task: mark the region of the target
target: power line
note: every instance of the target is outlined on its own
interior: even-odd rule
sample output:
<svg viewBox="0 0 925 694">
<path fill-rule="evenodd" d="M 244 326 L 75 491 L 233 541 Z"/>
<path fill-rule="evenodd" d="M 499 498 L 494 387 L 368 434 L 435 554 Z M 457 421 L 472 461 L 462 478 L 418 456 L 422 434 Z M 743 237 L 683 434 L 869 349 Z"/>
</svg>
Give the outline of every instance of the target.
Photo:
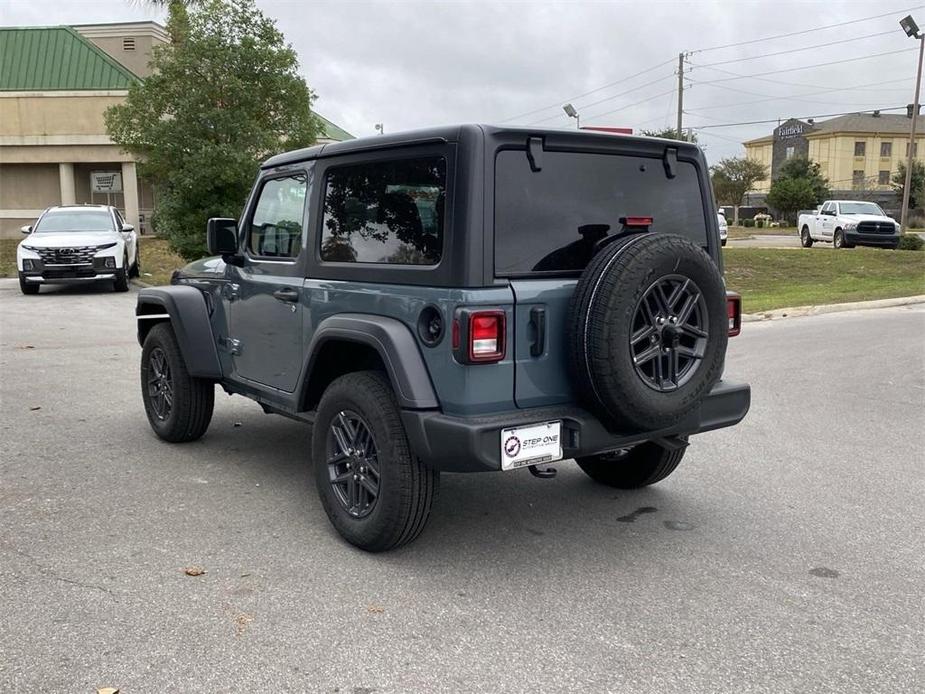
<svg viewBox="0 0 925 694">
<path fill-rule="evenodd" d="M 704 129 L 731 127 L 781 122 L 780 118 L 731 123 L 717 124 L 698 126 L 690 126 L 696 129 L 700 130 Z M 792 117 L 801 120 L 849 115 L 863 113 L 864 111 L 853 110 L 844 112 Z M 905 110 L 907 106 L 899 106 L 897 107 L 890 107 L 875 109 L 882 112 L 887 111 Z"/>
<path fill-rule="evenodd" d="M 586 122 L 592 119 L 598 118 L 625 110 L 668 94 L 673 94 L 676 90 L 674 88 L 631 104 L 609 111 L 585 117 Z"/>
<path fill-rule="evenodd" d="M 860 61 L 896 54 L 918 51 L 918 48 L 908 48 L 867 55 L 810 65 L 774 70 L 746 75 L 737 75 L 732 77 L 698 82 L 701 84 L 712 84 L 746 78 L 757 78 L 767 75 L 806 70 L 815 68 Z M 695 64 L 691 64 L 695 67 L 706 67 Z M 713 68 L 709 68 L 723 72 L 729 72 Z M 809 87 L 812 85 L 805 85 L 804 86 Z"/>
<path fill-rule="evenodd" d="M 581 108 L 587 108 L 621 97 L 639 90 L 646 87 L 673 77 L 673 75 L 668 75 L 630 89 L 621 93 L 613 95 L 597 101 L 586 104 L 582 104 Z M 531 122 L 529 125 L 533 125 L 545 122 L 561 117 L 561 114 L 555 114 L 555 115 Z"/>
<path fill-rule="evenodd" d="M 754 75 L 744 75 L 721 68 L 711 67 L 707 69 L 724 74 L 731 75 L 737 78 L 753 78 L 763 82 L 767 82 L 780 85 L 818 90 L 824 90 L 830 88 L 826 85 L 818 85 L 802 83 L 796 83 L 772 79 L 762 76 L 769 74 L 777 74 L 768 72 Z M 732 80 L 715 80 L 699 81 L 691 79 L 690 82 L 702 85 L 713 85 L 719 82 L 730 81 Z M 761 94 L 727 86 L 723 88 L 757 96 Z M 895 91 L 895 89 L 888 89 L 866 88 L 863 90 L 876 92 L 885 91 Z M 874 84 L 886 84 L 898 81 L 908 81 L 906 80 L 891 80 L 889 81 L 882 81 Z M 782 70 L 777 72 L 783 72 L 788 70 Z"/>
<path fill-rule="evenodd" d="M 811 50 L 818 50 L 821 48 L 817 45 L 804 47 L 763 54 L 732 59 L 705 64 L 698 64 L 697 67 L 706 68 L 733 63 L 737 63 L 769 57 L 784 55 Z M 883 32 L 845 39 L 837 41 L 828 41 L 823 48 L 845 43 L 849 43 L 896 33 L 893 29 Z"/>
<path fill-rule="evenodd" d="M 562 103 L 577 100 L 603 90 L 626 82 L 669 64 L 674 62 L 673 58 L 636 73 L 618 80 L 601 86 L 584 93 L 558 101 L 556 103 L 527 112 L 505 119 L 499 122 L 504 123 L 545 111 L 550 108 L 561 108 Z"/>
<path fill-rule="evenodd" d="M 895 10 L 881 14 L 847 21 L 829 25 L 794 32 L 753 39 L 751 40 L 700 49 L 691 52 L 698 53 L 718 50 L 757 43 L 763 43 L 767 41 L 812 33 L 818 31 L 862 22 L 889 16 L 895 16 L 899 14 L 911 12 L 911 11 L 921 9 L 925 6 L 915 6 L 910 8 L 899 10 Z"/>
<path fill-rule="evenodd" d="M 895 15 L 923 8 L 923 5 L 813 28 L 734 43 L 694 50 L 688 53 L 700 53 L 775 40 L 858 23 Z M 575 96 L 560 100 L 552 104 L 502 120 L 501 124 L 539 113 L 552 108 L 559 108 L 562 103 L 574 101 L 617 85 L 622 84 L 673 62 L 673 58 L 646 69 Z M 746 78 L 760 78 L 765 75 L 802 70 L 862 60 L 910 51 L 916 49 L 906 49 L 794 68 L 764 72 L 753 75 L 742 75 L 699 83 L 708 84 Z M 700 65 L 692 64 L 692 66 L 714 69 L 712 66 L 810 50 L 817 47 L 807 47 L 791 50 Z M 585 108 L 611 100 L 658 82 L 661 78 L 616 95 L 588 104 L 580 105 Z M 887 31 L 867 36 L 830 42 L 826 45 L 833 45 L 885 35 L 892 32 Z M 559 118 L 558 114 L 529 124 L 531 125 Z M 790 86 L 812 87 L 812 85 L 794 85 Z M 775 80 L 763 80 L 771 83 Z"/>
<path fill-rule="evenodd" d="M 798 101 L 806 103 L 830 103 L 832 102 L 801 98 L 807 96 L 836 92 L 857 90 L 872 84 L 886 84 L 898 82 L 908 83 L 907 77 L 893 80 L 883 81 L 849 87 L 829 88 L 793 95 L 775 95 L 755 100 L 730 104 L 723 104 L 711 106 L 697 107 L 685 112 L 695 115 L 703 111 L 721 109 L 727 109 L 770 101 L 787 100 Z M 720 85 L 706 85 L 719 89 L 728 89 L 732 91 L 758 96 L 760 93 L 746 91 Z M 839 105 L 851 105 L 855 102 L 836 104 Z M 896 88 L 882 91 L 898 91 Z"/>
</svg>

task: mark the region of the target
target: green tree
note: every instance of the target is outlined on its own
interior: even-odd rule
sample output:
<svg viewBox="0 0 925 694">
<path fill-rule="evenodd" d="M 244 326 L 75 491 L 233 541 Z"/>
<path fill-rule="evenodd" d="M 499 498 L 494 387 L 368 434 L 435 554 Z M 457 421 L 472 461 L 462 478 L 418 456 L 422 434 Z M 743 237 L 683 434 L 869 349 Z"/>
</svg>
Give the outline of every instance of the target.
<svg viewBox="0 0 925 694">
<path fill-rule="evenodd" d="M 658 130 L 643 130 L 641 134 L 651 137 L 688 141 L 696 143 L 698 141 L 696 133 L 690 132 L 683 133 L 679 138 L 677 129 L 668 127 Z"/>
<path fill-rule="evenodd" d="M 772 183 L 768 196 L 768 204 L 779 212 L 780 218 L 789 221 L 795 220 L 797 211 L 801 209 L 807 209 L 817 204 L 817 194 L 810 179 L 804 178 L 792 178 L 780 177 Z"/>
<path fill-rule="evenodd" d="M 154 185 L 158 194 L 154 220 L 159 232 L 167 235 L 174 249 L 189 260 L 204 255 L 205 222 L 212 216 L 238 216 L 261 160 L 277 152 L 313 144 L 321 126 L 310 110 L 314 95 L 298 72 L 297 56 L 273 23 L 256 8 L 253 0 L 166 1 L 169 10 L 168 29 L 172 42 L 154 49 L 151 62 L 152 74 L 141 84 L 131 87 L 125 103 L 108 108 L 105 121 L 112 140 L 141 159 L 140 174 Z"/>
<path fill-rule="evenodd" d="M 909 205 L 910 209 L 916 208 L 922 205 L 925 200 L 925 164 L 917 160 L 913 160 Z M 906 171 L 906 163 L 901 161 L 898 164 L 897 170 L 892 177 L 892 186 L 899 196 L 899 200 L 903 199 L 904 194 Z"/>
<path fill-rule="evenodd" d="M 746 158 L 724 158 L 711 168 L 713 189 L 718 201 L 722 204 L 728 204 L 734 206 L 734 215 L 733 224 L 738 225 L 738 208 L 745 194 L 752 189 L 755 183 L 768 177 L 768 168 L 759 162 Z"/>
<path fill-rule="evenodd" d="M 814 192 L 815 199 L 811 207 L 821 203 L 831 196 L 827 178 L 822 175 L 820 165 L 816 162 L 800 157 L 794 157 L 784 162 L 779 171 L 778 178 L 801 179 L 808 180 Z"/>
</svg>

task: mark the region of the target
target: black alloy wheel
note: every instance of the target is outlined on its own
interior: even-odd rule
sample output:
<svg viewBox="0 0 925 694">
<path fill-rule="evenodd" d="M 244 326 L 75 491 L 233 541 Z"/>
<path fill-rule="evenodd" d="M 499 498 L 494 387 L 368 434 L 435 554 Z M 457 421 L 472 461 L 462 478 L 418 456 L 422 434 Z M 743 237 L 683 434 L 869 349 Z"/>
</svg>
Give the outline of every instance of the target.
<svg viewBox="0 0 925 694">
<path fill-rule="evenodd" d="M 364 518 L 373 511 L 379 496 L 380 482 L 380 469 L 377 449 L 370 427 L 360 415 L 350 410 L 342 410 L 335 417 L 329 426 L 326 445 L 329 480 L 335 496 L 345 511 L 353 518 Z"/>
<path fill-rule="evenodd" d="M 150 352 L 148 377 L 147 381 L 148 395 L 155 415 L 159 420 L 164 421 L 169 417 L 173 404 L 173 382 L 169 363 L 165 353 L 161 348 L 157 347 Z"/>
<path fill-rule="evenodd" d="M 662 393 L 675 391 L 690 381 L 703 360 L 709 336 L 706 303 L 702 293 L 691 278 L 680 275 L 667 275 L 656 280 L 645 292 L 636 306 L 629 344 L 636 373 L 647 386 Z"/>
</svg>

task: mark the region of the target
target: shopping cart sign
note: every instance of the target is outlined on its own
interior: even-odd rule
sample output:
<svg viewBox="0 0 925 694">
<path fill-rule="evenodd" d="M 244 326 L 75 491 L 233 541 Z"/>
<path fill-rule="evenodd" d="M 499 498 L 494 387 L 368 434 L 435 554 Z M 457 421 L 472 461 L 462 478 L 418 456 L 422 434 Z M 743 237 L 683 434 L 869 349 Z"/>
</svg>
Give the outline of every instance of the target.
<svg viewBox="0 0 925 694">
<path fill-rule="evenodd" d="M 122 177 L 120 172 L 114 172 L 96 171 L 90 173 L 90 181 L 91 191 L 97 193 L 117 193 L 122 192 Z"/>
</svg>

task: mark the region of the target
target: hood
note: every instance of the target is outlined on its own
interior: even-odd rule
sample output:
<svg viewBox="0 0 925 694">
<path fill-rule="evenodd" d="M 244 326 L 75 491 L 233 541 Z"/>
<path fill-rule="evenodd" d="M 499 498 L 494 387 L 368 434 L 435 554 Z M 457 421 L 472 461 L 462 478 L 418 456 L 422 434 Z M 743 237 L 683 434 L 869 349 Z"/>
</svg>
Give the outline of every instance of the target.
<svg viewBox="0 0 925 694">
<path fill-rule="evenodd" d="M 65 248 L 87 246 L 96 246 L 121 241 L 123 236 L 114 230 L 112 231 L 86 232 L 64 232 L 32 233 L 22 241 L 23 245 L 38 248 Z"/>
<path fill-rule="evenodd" d="M 884 215 L 862 214 L 842 214 L 840 216 L 850 220 L 860 222 L 864 221 L 887 222 L 891 222 L 896 223 L 895 220 L 890 217 Z"/>
</svg>

